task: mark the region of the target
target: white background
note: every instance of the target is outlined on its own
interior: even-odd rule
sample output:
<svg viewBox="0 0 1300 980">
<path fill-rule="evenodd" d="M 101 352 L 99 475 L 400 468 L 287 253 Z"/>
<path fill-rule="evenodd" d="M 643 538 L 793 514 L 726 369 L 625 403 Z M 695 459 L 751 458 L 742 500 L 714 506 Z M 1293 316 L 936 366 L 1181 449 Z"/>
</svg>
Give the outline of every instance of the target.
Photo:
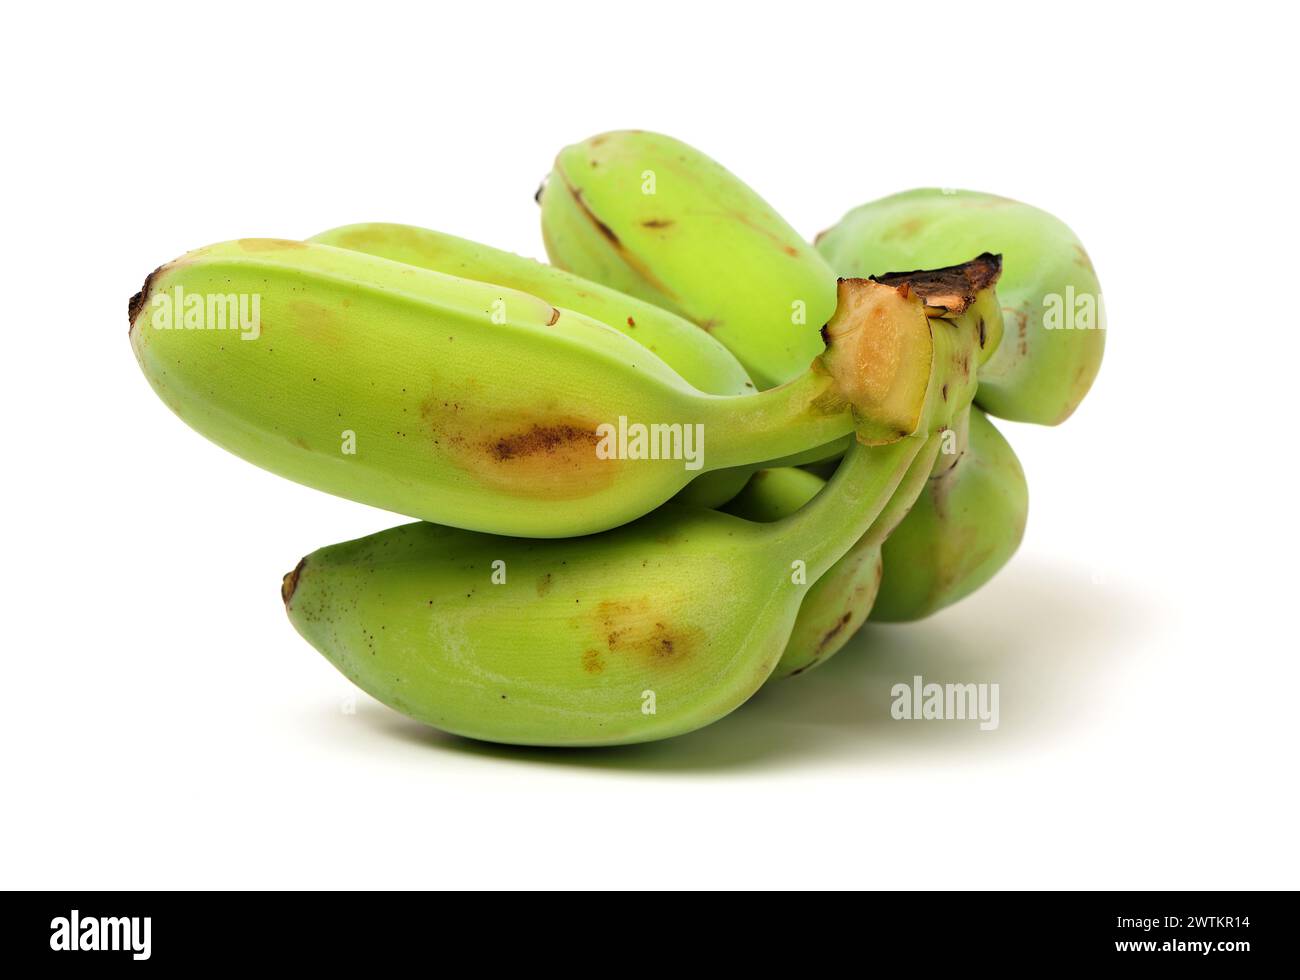
<svg viewBox="0 0 1300 980">
<path fill-rule="evenodd" d="M 0 884 L 9 887 L 441 887 L 448 886 L 1275 887 L 1300 885 L 1296 840 L 1296 588 L 1294 28 L 1247 4 L 1050 12 L 1048 6 L 890 5 L 645 3 L 392 6 L 372 0 L 349 10 L 256 3 L 10 10 L 5 76 L 5 518 Z M 770 689 L 711 729 L 661 744 L 595 752 L 521 751 L 469 743 L 423 729 L 361 695 L 355 715 L 340 710 L 352 688 L 290 628 L 277 593 L 281 575 L 305 552 L 404 520 L 286 482 L 215 449 L 169 413 L 142 378 L 127 343 L 126 301 L 153 267 L 193 247 L 241 236 L 303 237 L 348 221 L 417 223 L 542 257 L 533 193 L 559 147 L 611 128 L 666 131 L 703 149 L 741 175 L 809 237 L 865 200 L 919 184 L 976 188 L 1024 199 L 1061 215 L 1085 241 L 1104 282 L 1110 329 L 1105 366 L 1086 404 L 1059 430 L 1004 425 L 1028 472 L 1032 503 L 1026 542 L 1007 570 L 975 596 L 921 624 L 868 628 L 826 668 Z M 1001 683 L 1001 730 L 889 720 L 887 686 L 917 672 L 931 679 Z"/>
</svg>

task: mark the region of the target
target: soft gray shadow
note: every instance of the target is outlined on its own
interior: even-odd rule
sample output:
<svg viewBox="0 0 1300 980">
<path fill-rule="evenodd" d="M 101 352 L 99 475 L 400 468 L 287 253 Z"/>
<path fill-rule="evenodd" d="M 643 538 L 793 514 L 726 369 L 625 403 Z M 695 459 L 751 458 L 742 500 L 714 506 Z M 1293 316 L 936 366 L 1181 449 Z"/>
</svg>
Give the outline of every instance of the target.
<svg viewBox="0 0 1300 980">
<path fill-rule="evenodd" d="M 360 699 L 356 719 L 377 735 L 433 750 L 502 761 L 624 771 L 709 774 L 849 762 L 888 764 L 925 755 L 989 754 L 1040 746 L 1073 726 L 1090 723 L 1101 708 L 1100 699 L 1117 657 L 1131 655 L 1159 613 L 1148 599 L 1118 586 L 1093 584 L 1080 568 L 1018 561 L 972 597 L 922 622 L 898 625 L 869 624 L 828 663 L 801 676 L 771 683 L 732 715 L 700 731 L 661 742 L 601 749 L 550 749 L 503 746 L 450 736 L 412 721 L 368 699 Z M 890 716 L 891 688 L 920 674 L 926 682 L 997 682 L 1000 688 L 1000 725 L 996 731 L 981 732 L 974 721 L 899 721 Z"/>
</svg>

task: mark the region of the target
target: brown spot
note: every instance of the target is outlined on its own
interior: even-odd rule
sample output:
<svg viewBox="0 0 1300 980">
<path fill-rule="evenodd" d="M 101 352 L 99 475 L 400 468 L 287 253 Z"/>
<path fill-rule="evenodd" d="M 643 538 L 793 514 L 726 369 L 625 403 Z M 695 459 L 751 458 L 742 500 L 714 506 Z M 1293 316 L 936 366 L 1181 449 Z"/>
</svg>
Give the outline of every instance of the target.
<svg viewBox="0 0 1300 980">
<path fill-rule="evenodd" d="M 282 580 L 281 591 L 282 600 L 287 608 L 296 590 L 301 573 L 308 559 L 304 557 L 299 562 L 292 571 L 284 575 Z"/>
<path fill-rule="evenodd" d="M 520 419 L 518 412 L 487 409 L 470 389 L 460 397 L 441 392 L 425 397 L 418 410 L 433 451 L 446 457 L 482 484 L 519 499 L 573 500 L 592 496 L 618 479 L 624 465 L 621 461 L 601 458 L 595 452 L 600 440 L 597 423 L 569 415 L 544 415 Z"/>
<path fill-rule="evenodd" d="M 670 219 L 649 219 L 641 222 L 643 227 L 654 229 L 661 229 L 669 227 L 673 225 L 674 221 Z"/>
<path fill-rule="evenodd" d="M 948 398 L 948 386 L 946 383 L 942 385 L 941 392 L 942 399 L 946 402 Z"/>
<path fill-rule="evenodd" d="M 574 190 L 573 194 L 576 202 L 583 213 L 605 238 L 618 250 L 622 251 L 622 244 L 617 234 L 592 211 L 585 201 L 580 190 Z"/>
<path fill-rule="evenodd" d="M 604 601 L 598 604 L 595 613 L 596 624 L 609 653 L 636 656 L 655 665 L 672 665 L 680 662 L 688 656 L 699 634 L 698 630 L 672 628 L 658 614 L 663 610 L 645 598 L 632 601 Z"/>
<path fill-rule="evenodd" d="M 605 665 L 601 657 L 600 651 L 594 650 L 588 650 L 582 656 L 582 664 L 583 668 L 587 673 L 596 674 L 603 672 Z"/>
<path fill-rule="evenodd" d="M 698 322 L 698 326 L 707 332 L 712 332 L 717 326 L 721 325 L 721 321 L 715 318 L 708 318 Z"/>
<path fill-rule="evenodd" d="M 552 584 L 552 575 L 548 572 L 539 578 L 536 585 L 536 590 L 539 597 L 546 595 L 550 591 Z"/>
<path fill-rule="evenodd" d="M 550 425 L 534 424 L 526 430 L 497 438 L 490 446 L 493 457 L 501 462 L 527 456 L 540 454 L 551 455 L 578 444 L 589 443 L 594 448 L 599 440 L 598 433 L 570 424 Z"/>
<path fill-rule="evenodd" d="M 788 245 L 783 246 L 783 251 L 789 256 L 798 258 L 799 254 L 798 250 L 795 247 Z"/>
<path fill-rule="evenodd" d="M 913 217 L 897 225 L 884 235 L 885 240 L 913 238 L 924 229 L 925 223 L 920 217 Z"/>
<path fill-rule="evenodd" d="M 852 618 L 852 612 L 846 612 L 822 637 L 818 644 L 817 653 L 819 655 L 823 652 L 831 641 L 845 628 Z"/>
<path fill-rule="evenodd" d="M 548 327 L 554 325 L 560 319 L 560 312 L 558 308 L 552 307 L 551 315 L 547 323 Z"/>
<path fill-rule="evenodd" d="M 648 265 L 625 248 L 614 231 L 597 216 L 586 203 L 581 190 L 575 187 L 560 172 L 560 176 L 576 206 L 583 215 L 610 244 L 626 265 L 649 286 L 669 299 L 676 301 L 677 297 L 650 269 Z"/>
<path fill-rule="evenodd" d="M 978 338 L 979 346 L 982 350 L 986 345 L 986 323 L 984 317 L 980 316 L 978 323 Z"/>
<path fill-rule="evenodd" d="M 627 319 L 627 325 L 631 328 L 635 328 L 636 324 L 633 317 L 629 316 Z"/>
</svg>

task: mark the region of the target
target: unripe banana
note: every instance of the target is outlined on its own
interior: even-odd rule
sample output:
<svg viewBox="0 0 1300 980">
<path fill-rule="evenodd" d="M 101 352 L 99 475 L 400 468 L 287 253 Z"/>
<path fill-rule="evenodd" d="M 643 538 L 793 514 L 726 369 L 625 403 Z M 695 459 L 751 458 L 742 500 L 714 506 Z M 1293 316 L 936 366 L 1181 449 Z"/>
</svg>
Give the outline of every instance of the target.
<svg viewBox="0 0 1300 980">
<path fill-rule="evenodd" d="M 690 322 L 656 306 L 546 264 L 451 235 L 407 225 L 384 223 L 367 223 L 338 227 L 314 236 L 309 241 L 357 251 L 459 277 L 494 284 L 529 293 L 557 307 L 572 310 L 611 326 L 656 354 L 692 386 L 709 394 L 732 395 L 751 393 L 757 390 L 738 360 L 723 345 Z M 720 506 L 739 492 L 753 471 L 748 467 L 711 471 L 691 481 L 674 499 L 709 507 Z"/>
<path fill-rule="evenodd" d="M 284 579 L 281 595 L 298 631 L 359 686 L 393 708 L 447 731 L 491 741 L 547 745 L 610 745 L 669 737 L 706 725 L 733 710 L 767 679 L 782 656 L 805 594 L 881 517 L 910 471 L 930 472 L 931 459 L 916 460 L 969 404 L 970 368 L 978 343 L 973 321 L 930 319 L 922 285 L 845 281 L 827 333 L 832 345 L 822 370 L 851 385 L 865 401 L 916 421 L 911 433 L 879 446 L 880 418 L 860 414 L 856 440 L 825 490 L 799 512 L 775 523 L 759 524 L 710 510 L 673 503 L 632 524 L 579 540 L 521 541 L 417 523 L 312 554 Z M 890 385 L 875 394 L 855 370 L 873 350 L 905 376 L 924 366 L 925 385 Z"/>
<path fill-rule="evenodd" d="M 288 614 L 298 632 L 364 691 L 404 714 L 448 732 L 493 742 L 556 746 L 613 745 L 671 737 L 707 725 L 739 706 L 768 678 L 781 656 L 807 588 L 868 528 L 926 441 L 916 435 L 880 448 L 855 443 L 824 493 L 793 517 L 771 524 L 753 523 L 716 511 L 671 503 L 633 524 L 586 538 L 539 541 L 501 538 L 418 522 L 310 554 L 286 577 L 281 589 Z M 791 574 L 802 563 L 807 576 Z"/>
<path fill-rule="evenodd" d="M 458 237 L 409 225 L 386 223 L 364 223 L 333 228 L 307 240 L 365 253 L 467 279 L 502 286 L 533 295 L 557 307 L 583 314 L 621 331 L 657 355 L 693 387 L 710 394 L 731 395 L 751 393 L 756 389 L 743 367 L 725 346 L 690 322 L 655 305 L 550 265 Z"/>
<path fill-rule="evenodd" d="M 866 621 L 876 598 L 883 572 L 882 545 L 906 515 L 927 483 L 942 442 L 933 437 L 925 449 L 915 458 L 896 491 L 870 528 L 808 591 L 800 607 L 785 650 L 772 676 L 776 678 L 798 675 L 822 663 L 839 651 Z M 809 472 L 795 468 L 758 470 L 743 491 L 725 507 L 726 511 L 753 521 L 774 521 L 793 515 L 820 491 L 825 481 Z"/>
<path fill-rule="evenodd" d="M 883 553 L 885 574 L 870 618 L 887 622 L 920 619 L 959 600 L 987 582 L 1014 554 L 1023 536 L 1028 510 L 1028 492 L 1024 472 L 1010 445 L 981 411 L 971 408 L 963 446 L 956 456 L 940 456 L 933 475 L 901 524 L 884 542 Z"/>
<path fill-rule="evenodd" d="M 704 328 L 733 352 L 761 387 L 771 387 L 797 377 L 822 350 L 814 329 L 827 321 L 836 306 L 835 275 L 818 254 L 757 194 L 719 164 L 693 148 L 664 135 L 637 131 L 605 133 L 561 150 L 539 196 L 545 247 L 554 265 L 672 310 Z"/>
<path fill-rule="evenodd" d="M 977 404 L 990 414 L 1007 419 L 1053 425 L 1066 420 L 1084 398 L 1099 371 L 1105 343 L 1105 322 L 1100 285 L 1088 255 L 1074 233 L 1053 215 L 1025 204 L 986 193 L 919 189 L 890 196 L 857 208 L 818 238 L 817 247 L 840 275 L 865 276 L 900 268 L 927 267 L 953 262 L 982 249 L 1003 253 L 1004 273 L 997 290 L 1006 325 L 1006 336 L 981 371 Z"/>
<path fill-rule="evenodd" d="M 298 482 L 410 516 L 476 530 L 536 537 L 585 534 L 617 526 L 656 508 L 702 471 L 759 463 L 823 445 L 856 429 L 860 440 L 884 444 L 917 431 L 937 394 L 927 395 L 946 332 L 931 330 L 921 305 L 898 302 L 905 290 L 857 280 L 841 283 L 842 305 L 826 329 L 839 340 L 804 375 L 779 389 L 723 398 L 694 390 L 658 358 L 614 329 L 526 294 L 326 245 L 276 240 L 241 240 L 197 250 L 157 270 L 130 303 L 131 343 L 143 370 L 160 397 L 191 426 L 235 454 Z M 256 326 L 234 333 L 218 322 L 222 298 L 257 306 Z M 709 441 L 703 452 L 691 453 L 688 437 L 703 432 Z M 860 351 L 884 346 L 889 357 L 863 358 Z M 671 438 L 667 453 L 649 451 Z"/>
</svg>

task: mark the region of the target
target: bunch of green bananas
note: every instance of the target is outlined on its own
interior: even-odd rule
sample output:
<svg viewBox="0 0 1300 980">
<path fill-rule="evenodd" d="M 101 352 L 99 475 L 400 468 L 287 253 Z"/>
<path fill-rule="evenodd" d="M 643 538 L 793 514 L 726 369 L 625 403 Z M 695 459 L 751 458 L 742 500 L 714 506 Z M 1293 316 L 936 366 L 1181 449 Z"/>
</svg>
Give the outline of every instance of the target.
<svg viewBox="0 0 1300 980">
<path fill-rule="evenodd" d="M 616 131 L 564 149 L 538 196 L 550 266 L 427 229 L 387 224 L 348 225 L 303 241 L 247 239 L 197 249 L 155 270 L 129 304 L 131 346 L 154 391 L 189 425 L 232 452 L 295 481 L 421 520 L 312 553 L 282 580 L 282 596 L 293 626 L 347 676 L 387 705 L 448 732 L 509 744 L 600 745 L 647 741 L 688 732 L 724 717 L 771 678 L 799 673 L 835 654 L 868 617 L 904 621 L 928 615 L 980 587 L 1012 556 L 1023 534 L 1028 497 L 1020 462 L 985 414 L 1053 425 L 1071 414 L 1098 372 L 1103 332 L 1049 322 L 1045 309 L 1073 317 L 1080 297 L 1100 302 L 1096 278 L 1078 240 L 1050 214 L 992 195 L 915 191 L 865 205 L 809 246 L 753 190 L 699 151 L 660 134 Z"/>
</svg>

